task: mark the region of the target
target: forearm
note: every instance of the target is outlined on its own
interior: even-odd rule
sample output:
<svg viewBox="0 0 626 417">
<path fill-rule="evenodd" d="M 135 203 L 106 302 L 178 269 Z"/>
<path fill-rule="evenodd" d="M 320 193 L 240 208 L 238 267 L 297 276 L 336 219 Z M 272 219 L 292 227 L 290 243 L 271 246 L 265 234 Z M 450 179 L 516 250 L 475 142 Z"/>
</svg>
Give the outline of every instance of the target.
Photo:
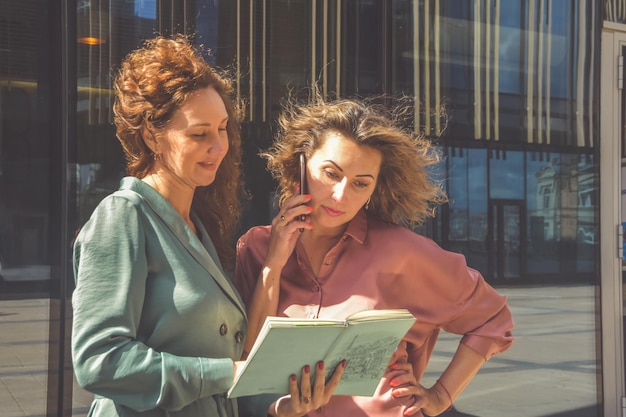
<svg viewBox="0 0 626 417">
<path fill-rule="evenodd" d="M 467 386 L 478 372 L 485 362 L 485 358 L 479 353 L 463 344 L 459 344 L 456 352 L 448 366 L 442 374 L 439 379 L 440 384 L 436 384 L 433 388 L 437 390 L 439 394 L 446 397 L 450 395 L 450 401 L 453 401 Z"/>
<path fill-rule="evenodd" d="M 250 351 L 260 331 L 267 316 L 273 316 L 277 314 L 278 304 L 280 289 L 280 277 L 282 268 L 273 268 L 268 266 L 264 266 L 258 278 L 253 295 L 252 300 L 247 310 L 248 320 L 248 330 L 246 339 L 244 345 L 244 357 Z"/>
</svg>

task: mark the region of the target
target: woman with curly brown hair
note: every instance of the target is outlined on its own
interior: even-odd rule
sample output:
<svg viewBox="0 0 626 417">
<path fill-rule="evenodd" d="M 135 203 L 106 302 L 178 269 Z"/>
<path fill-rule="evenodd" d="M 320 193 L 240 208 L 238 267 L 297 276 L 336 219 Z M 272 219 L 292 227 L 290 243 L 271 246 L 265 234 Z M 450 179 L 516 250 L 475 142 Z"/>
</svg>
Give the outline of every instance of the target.
<svg viewBox="0 0 626 417">
<path fill-rule="evenodd" d="M 128 176 L 122 179 L 120 189 L 102 201 L 78 235 L 74 248 L 75 291 L 72 300 L 74 311 L 72 341 L 72 357 L 78 384 L 96 395 L 89 416 L 135 416 L 234 417 L 238 415 L 236 401 L 227 398 L 225 394 L 232 384 L 241 356 L 247 328 L 245 309 L 227 273 L 232 272 L 234 250 L 229 245 L 239 218 L 241 195 L 239 112 L 231 97 L 232 89 L 228 80 L 209 66 L 184 36 L 171 39 L 160 37 L 150 40 L 125 58 L 116 76 L 114 112 L 117 135 L 126 155 Z M 301 387 L 293 376 L 289 381 L 292 395 L 269 407 L 286 415 L 304 415 L 314 404 L 302 403 L 300 389 L 316 396 L 317 406 L 329 398 L 341 375 L 340 368 L 324 386 L 324 372 L 302 374 Z"/>
<path fill-rule="evenodd" d="M 248 310 L 249 330 L 244 349 L 250 350 L 266 315 L 342 319 L 359 310 L 395 308 L 407 308 L 418 319 L 398 347 L 373 397 L 334 396 L 327 405 L 311 412 L 309 416 L 372 416 L 437 415 L 449 408 L 453 400 L 471 380 L 485 361 L 511 345 L 513 323 L 506 299 L 487 284 L 479 272 L 468 267 L 463 256 L 443 250 L 431 240 L 414 232 L 412 228 L 432 215 L 436 206 L 446 201 L 446 196 L 432 175 L 432 168 L 440 161 L 436 149 L 421 136 L 404 128 L 402 122 L 412 109 L 403 103 L 388 108 L 371 100 L 347 99 L 327 101 L 314 93 L 311 102 L 302 104 L 290 99 L 279 119 L 279 134 L 272 147 L 262 155 L 268 160 L 268 167 L 279 183 L 279 210 L 271 225 L 252 228 L 238 242 L 234 281 Z M 421 386 L 421 380 L 441 329 L 462 336 L 457 352 L 437 382 L 430 387 Z M 263 411 L 266 396 L 240 401 L 241 410 Z M 299 155 L 306 157 L 306 191 L 300 192 Z M 351 373 L 349 361 L 344 372 Z"/>
</svg>

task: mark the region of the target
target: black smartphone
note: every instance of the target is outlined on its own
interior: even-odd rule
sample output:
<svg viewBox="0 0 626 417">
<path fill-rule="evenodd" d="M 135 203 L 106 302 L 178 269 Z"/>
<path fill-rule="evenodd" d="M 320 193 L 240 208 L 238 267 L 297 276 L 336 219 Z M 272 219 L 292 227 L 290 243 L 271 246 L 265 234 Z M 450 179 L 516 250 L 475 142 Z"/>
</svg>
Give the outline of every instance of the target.
<svg viewBox="0 0 626 417">
<path fill-rule="evenodd" d="M 307 192 L 306 187 L 306 159 L 304 153 L 299 153 L 299 175 L 300 173 L 299 192 L 301 196 Z M 306 220 L 306 215 L 301 215 L 300 218 L 301 222 Z"/>
<path fill-rule="evenodd" d="M 299 186 L 300 184 L 300 195 L 302 195 L 306 193 L 306 161 L 304 153 L 300 153 L 299 156 L 299 165 L 300 181 Z"/>
</svg>

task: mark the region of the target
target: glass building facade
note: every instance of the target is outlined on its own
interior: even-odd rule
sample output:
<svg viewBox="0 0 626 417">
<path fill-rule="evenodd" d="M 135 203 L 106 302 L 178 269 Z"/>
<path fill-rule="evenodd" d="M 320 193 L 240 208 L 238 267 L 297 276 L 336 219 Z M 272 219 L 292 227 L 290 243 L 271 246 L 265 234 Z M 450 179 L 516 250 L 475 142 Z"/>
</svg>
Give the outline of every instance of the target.
<svg viewBox="0 0 626 417">
<path fill-rule="evenodd" d="M 606 312 L 603 295 L 602 242 L 616 237 L 601 235 L 601 145 L 623 139 L 601 135 L 601 86 L 615 81 L 602 78 L 602 34 L 609 21 L 615 31 L 626 31 L 626 1 L 547 0 L 0 0 L 0 407 L 4 416 L 86 416 L 91 397 L 74 382 L 69 351 L 72 288 L 71 244 L 75 234 L 101 199 L 116 189 L 126 166 L 115 132 L 112 115 L 112 74 L 124 56 L 146 39 L 158 34 L 188 33 L 206 49 L 206 60 L 235 74 L 237 96 L 247 103 L 243 127 L 244 171 L 251 197 L 240 229 L 270 222 L 274 184 L 257 153 L 269 146 L 281 101 L 289 91 L 317 83 L 325 96 L 414 96 L 414 129 L 423 132 L 440 146 L 445 158 L 440 168 L 450 200 L 421 231 L 445 248 L 465 254 L 469 265 L 481 271 L 487 280 L 509 299 L 516 323 L 517 340 L 511 350 L 489 361 L 455 404 L 450 416 L 611 416 L 623 397 L 623 336 L 617 346 L 606 348 L 605 330 L 624 326 L 611 319 L 616 309 Z M 423 384 L 433 383 L 454 351 L 458 338 L 443 334 Z M 609 384 L 606 375 L 618 366 L 617 377 Z"/>
</svg>

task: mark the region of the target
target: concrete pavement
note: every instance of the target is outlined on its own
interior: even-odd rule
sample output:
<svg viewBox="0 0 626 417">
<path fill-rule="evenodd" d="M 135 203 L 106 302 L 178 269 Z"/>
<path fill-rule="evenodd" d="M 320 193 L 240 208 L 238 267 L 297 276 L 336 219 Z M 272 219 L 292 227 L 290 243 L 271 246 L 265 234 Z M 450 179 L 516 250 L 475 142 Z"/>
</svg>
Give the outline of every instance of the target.
<svg viewBox="0 0 626 417">
<path fill-rule="evenodd" d="M 455 402 L 455 408 L 444 416 L 452 417 L 593 417 L 601 415 L 596 409 L 599 388 L 600 362 L 597 356 L 598 336 L 595 286 L 578 285 L 522 288 L 497 288 L 500 292 L 508 296 L 516 324 L 514 331 L 516 341 L 510 350 L 493 358 L 485 365 L 476 378 Z M 46 415 L 46 399 L 49 299 L 19 299 L 0 301 L 0 415 L 4 417 L 42 417 Z M 458 336 L 442 334 L 424 381 L 425 385 L 433 383 L 456 349 Z M 73 417 L 86 416 L 92 396 L 75 385 L 73 396 Z"/>
</svg>

